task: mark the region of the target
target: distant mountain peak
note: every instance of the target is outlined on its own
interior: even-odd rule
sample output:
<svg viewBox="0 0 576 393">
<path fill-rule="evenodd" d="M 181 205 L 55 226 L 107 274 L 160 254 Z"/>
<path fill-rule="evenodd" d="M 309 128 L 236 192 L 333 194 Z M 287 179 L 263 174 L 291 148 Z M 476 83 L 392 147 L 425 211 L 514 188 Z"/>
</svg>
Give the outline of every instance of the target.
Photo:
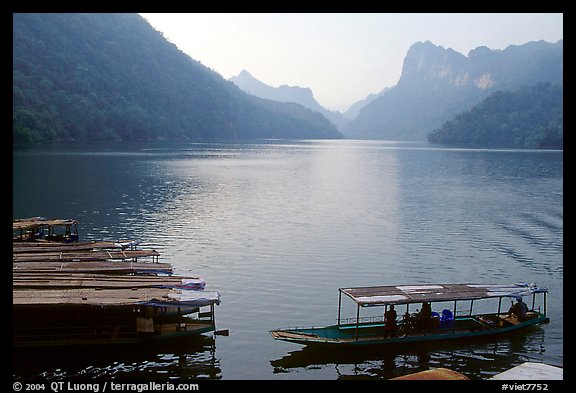
<svg viewBox="0 0 576 393">
<path fill-rule="evenodd" d="M 345 131 L 348 137 L 402 140 L 424 140 L 427 133 L 438 127 L 453 116 L 472 107 L 494 91 L 516 89 L 522 85 L 546 82 L 563 85 L 563 41 L 552 44 L 542 41 L 531 42 L 521 45 L 511 45 L 502 50 L 492 50 L 483 45 L 472 50 L 466 56 L 450 48 L 445 48 L 428 41 L 414 43 L 408 50 L 404 60 L 401 76 L 397 84 L 383 95 L 365 106 L 359 114 L 347 126 Z"/>
<path fill-rule="evenodd" d="M 268 85 L 256 78 L 246 70 L 242 70 L 238 75 L 228 79 L 244 91 L 258 97 L 280 102 L 289 103 L 296 103 L 314 111 L 318 112 L 324 116 L 339 128 L 342 128 L 348 119 L 339 112 L 331 111 L 325 108 L 317 102 L 311 89 L 307 87 L 291 86 L 285 84 L 275 87 Z"/>
<path fill-rule="evenodd" d="M 444 47 L 435 45 L 429 41 L 424 42 L 417 42 L 410 47 L 404 60 L 401 78 L 398 85 L 409 82 L 412 83 L 416 82 L 420 83 L 423 79 L 450 79 L 453 84 L 460 85 L 466 79 L 465 70 L 467 63 L 467 57 L 450 48 L 446 49 Z"/>
</svg>

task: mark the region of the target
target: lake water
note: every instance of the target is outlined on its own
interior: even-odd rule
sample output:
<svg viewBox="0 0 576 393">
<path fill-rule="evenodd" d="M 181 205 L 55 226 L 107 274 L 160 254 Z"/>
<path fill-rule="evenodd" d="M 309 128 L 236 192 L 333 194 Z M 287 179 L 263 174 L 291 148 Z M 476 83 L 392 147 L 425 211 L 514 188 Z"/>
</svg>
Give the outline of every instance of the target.
<svg viewBox="0 0 576 393">
<path fill-rule="evenodd" d="M 207 282 L 207 288 L 220 291 L 222 302 L 216 309 L 217 328 L 230 330 L 230 336 L 208 336 L 177 347 L 40 351 L 34 354 L 15 352 L 13 375 L 18 378 L 110 378 L 127 379 L 203 378 L 231 380 L 258 379 L 384 379 L 436 367 L 449 367 L 474 379 L 486 378 L 528 360 L 563 365 L 563 152 L 551 151 L 457 149 L 414 143 L 339 140 L 335 141 L 269 141 L 260 143 L 106 144 L 91 146 L 57 146 L 16 152 L 13 156 L 13 217 L 78 218 L 81 240 L 138 239 L 142 248 L 154 248 L 161 253 L 160 261 L 173 264 L 176 274 L 202 276 Z M 278 327 L 333 324 L 337 319 L 338 287 L 455 282 L 506 283 L 522 281 L 549 288 L 548 309 L 552 322 L 503 339 L 389 350 L 316 351 L 298 345 L 273 340 L 268 331 Z"/>
</svg>

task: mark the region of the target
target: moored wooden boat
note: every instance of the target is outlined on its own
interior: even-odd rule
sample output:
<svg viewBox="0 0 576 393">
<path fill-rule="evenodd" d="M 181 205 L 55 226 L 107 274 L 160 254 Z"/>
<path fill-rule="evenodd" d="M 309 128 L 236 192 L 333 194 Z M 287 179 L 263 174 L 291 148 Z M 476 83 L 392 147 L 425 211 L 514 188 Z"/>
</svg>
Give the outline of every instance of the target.
<svg viewBox="0 0 576 393">
<path fill-rule="evenodd" d="M 115 280 L 110 276 L 89 278 L 46 278 L 47 282 L 43 283 L 39 280 L 24 287 L 13 286 L 13 347 L 29 347 L 73 345 L 122 344 L 143 342 L 185 337 L 215 331 L 214 307 L 220 303 L 220 294 L 216 291 L 204 291 L 202 282 L 195 278 L 177 277 L 137 277 L 133 286 L 119 277 Z"/>
<path fill-rule="evenodd" d="M 306 345 L 329 345 L 333 346 L 397 344 L 401 344 L 469 338 L 505 334 L 537 324 L 550 321 L 546 313 L 546 299 L 547 289 L 538 287 L 533 284 L 489 285 L 467 284 L 435 284 L 431 285 L 411 285 L 343 288 L 339 289 L 338 322 L 332 326 L 276 329 L 270 332 L 274 339 Z M 379 306 L 387 311 L 390 306 L 406 306 L 406 313 L 399 320 L 393 332 L 385 328 L 385 322 L 383 316 L 360 317 L 360 310 L 366 308 L 373 310 Z M 525 319 L 508 313 L 508 309 L 503 309 L 502 300 L 506 298 L 517 298 L 522 296 L 531 296 L 531 303 Z M 443 313 L 434 312 L 424 320 L 417 320 L 417 316 L 409 312 L 410 305 L 419 304 L 432 304 Z M 341 319 L 342 301 L 342 293 L 356 303 L 356 317 L 345 320 Z M 457 309 L 460 304 L 470 308 L 462 312 Z"/>
<path fill-rule="evenodd" d="M 205 291 L 205 281 L 198 277 L 174 276 L 171 264 L 159 262 L 159 253 L 155 250 L 136 250 L 136 241 L 105 241 L 77 242 L 77 220 L 49 220 L 38 217 L 13 221 L 13 344 L 14 348 L 57 346 L 115 344 L 129 344 L 189 337 L 212 331 L 216 334 L 226 335 L 227 331 L 215 331 L 214 307 L 221 302 L 218 291 Z M 65 227 L 65 233 L 59 235 L 54 232 L 55 227 Z M 151 257 L 151 264 L 138 260 Z"/>
<path fill-rule="evenodd" d="M 139 258 L 152 257 L 152 262 L 157 262 L 160 254 L 155 250 L 122 250 L 118 251 L 110 250 L 106 250 L 98 251 L 90 250 L 85 252 L 80 252 L 76 251 L 72 252 L 43 252 L 21 253 L 13 253 L 13 262 L 45 262 L 84 261 L 95 261 L 116 260 L 120 260 L 124 261 L 128 260 L 137 261 Z"/>
<path fill-rule="evenodd" d="M 79 241 L 78 226 L 78 221 L 71 219 L 55 219 L 51 220 L 41 217 L 33 217 L 25 219 L 17 219 L 13 220 L 13 241 L 39 241 L 67 243 Z"/>
<path fill-rule="evenodd" d="M 32 253 L 69 252 L 78 252 L 110 250 L 127 250 L 125 249 L 135 250 L 139 242 L 133 241 L 123 241 L 119 242 L 105 241 L 84 241 L 82 242 L 67 243 L 49 242 L 12 242 L 13 254 Z"/>
<path fill-rule="evenodd" d="M 55 261 L 51 262 L 33 262 L 13 262 L 13 272 L 44 273 L 105 273 L 128 274 L 170 274 L 174 271 L 170 263 L 151 263 L 116 261 L 69 261 L 59 262 Z"/>
<path fill-rule="evenodd" d="M 35 305 L 13 307 L 14 324 L 12 338 L 14 348 L 81 345 L 122 344 L 134 344 L 169 340 L 190 337 L 209 332 L 215 332 L 214 303 L 208 304 L 208 308 L 195 307 L 187 308 L 177 305 L 170 306 L 163 304 L 108 305 L 101 307 L 96 306 L 64 305 L 39 306 Z"/>
<path fill-rule="evenodd" d="M 17 271 L 13 271 L 13 289 L 34 289 L 38 290 L 53 289 L 91 288 L 98 289 L 124 289 L 147 288 L 181 288 L 197 290 L 203 290 L 205 287 L 205 280 L 199 277 L 184 277 L 172 275 L 137 275 L 139 274 L 128 275 L 95 273 L 52 273 L 48 274 L 42 273 Z"/>
</svg>

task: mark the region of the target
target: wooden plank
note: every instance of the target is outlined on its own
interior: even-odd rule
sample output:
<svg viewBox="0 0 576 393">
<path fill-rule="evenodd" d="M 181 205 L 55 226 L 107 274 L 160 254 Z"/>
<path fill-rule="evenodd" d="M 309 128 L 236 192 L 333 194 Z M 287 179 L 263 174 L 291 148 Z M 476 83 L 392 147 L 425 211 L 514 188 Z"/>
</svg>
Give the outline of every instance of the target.
<svg viewBox="0 0 576 393">
<path fill-rule="evenodd" d="M 121 243 L 98 241 L 100 242 L 81 242 L 65 244 L 54 242 L 56 243 L 44 242 L 13 242 L 13 254 L 23 253 L 64 252 L 72 252 L 109 249 L 122 249 L 124 247 Z"/>
<path fill-rule="evenodd" d="M 505 322 L 510 323 L 514 325 L 518 325 L 520 323 L 516 317 L 517 316 L 511 315 L 509 316 L 505 314 L 501 315 L 499 315 L 500 320 L 504 321 Z"/>
<path fill-rule="evenodd" d="M 154 322 L 153 318 L 149 318 L 139 317 L 136 320 L 136 331 L 139 333 L 154 333 Z"/>
<path fill-rule="evenodd" d="M 117 275 L 72 273 L 66 274 L 52 273 L 54 274 L 14 272 L 13 277 L 13 288 L 18 289 L 32 288 L 41 289 L 72 288 L 131 288 L 158 287 L 162 286 L 171 287 L 188 285 L 186 287 L 193 288 L 202 289 L 205 283 L 201 278 L 195 277 L 171 276 Z"/>
<path fill-rule="evenodd" d="M 23 253 L 13 254 L 13 262 L 29 262 L 36 261 L 40 262 L 61 261 L 90 261 L 119 260 L 134 259 L 146 257 L 159 257 L 160 254 L 155 250 L 126 250 L 124 251 L 105 251 L 71 252 L 54 252 L 32 253 Z"/>
<path fill-rule="evenodd" d="M 72 305 L 128 305 L 151 301 L 153 299 L 162 299 L 168 301 L 169 297 L 173 290 L 159 288 L 109 289 L 82 288 L 78 289 L 73 289 L 38 290 L 32 289 L 21 289 L 13 290 L 13 305 L 52 305 L 57 304 L 61 305 L 65 304 Z M 177 290 L 172 294 L 178 295 Z"/>
<path fill-rule="evenodd" d="M 88 288 L 72 288 L 70 289 L 13 289 L 13 306 L 47 306 L 70 305 L 107 306 L 146 305 L 152 302 L 157 305 L 161 303 L 163 307 L 167 306 L 200 307 L 218 302 L 219 294 L 214 291 L 192 291 L 169 288 L 130 288 L 110 289 Z"/>
<path fill-rule="evenodd" d="M 138 273 L 153 272 L 169 274 L 173 272 L 170 264 L 166 263 L 140 263 L 131 261 L 127 262 L 93 261 L 86 261 L 82 262 L 13 262 L 13 272 L 17 271 L 44 273 L 61 273 L 65 272 L 76 273 Z"/>
</svg>

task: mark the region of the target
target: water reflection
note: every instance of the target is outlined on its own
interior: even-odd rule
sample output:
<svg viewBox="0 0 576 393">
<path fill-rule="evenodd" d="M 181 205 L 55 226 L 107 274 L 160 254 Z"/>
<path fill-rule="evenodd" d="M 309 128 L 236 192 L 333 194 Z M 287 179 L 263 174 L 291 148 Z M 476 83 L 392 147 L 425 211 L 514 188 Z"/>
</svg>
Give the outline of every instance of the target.
<svg viewBox="0 0 576 393">
<path fill-rule="evenodd" d="M 535 326 L 522 332 L 518 332 L 511 336 L 500 338 L 485 338 L 464 339 L 450 342 L 422 343 L 410 345 L 394 345 L 347 348 L 322 348 L 309 346 L 293 351 L 278 359 L 270 361 L 274 374 L 295 372 L 323 368 L 334 368 L 338 379 L 387 379 L 439 367 L 448 368 L 459 372 L 472 379 L 485 379 L 526 361 L 548 362 L 551 360 L 546 357 L 543 342 L 544 333 L 541 327 Z"/>
<path fill-rule="evenodd" d="M 160 261 L 172 264 L 177 274 L 204 277 L 210 289 L 220 290 L 223 302 L 217 311 L 217 323 L 234 332 L 234 339 L 219 341 L 217 358 L 209 349 L 186 350 L 182 355 L 165 349 L 132 356 L 117 350 L 97 357 L 97 365 L 80 352 L 77 360 L 19 357 L 17 376 L 55 378 L 59 373 L 67 376 L 163 378 L 173 376 L 239 379 L 281 378 L 386 378 L 435 366 L 452 366 L 467 375 L 477 377 L 484 366 L 488 373 L 500 371 L 526 356 L 563 358 L 563 152 L 502 151 L 436 148 L 409 142 L 345 141 L 294 141 L 247 144 L 127 144 L 91 146 L 63 146 L 15 153 L 13 157 L 13 217 L 41 216 L 79 219 L 82 240 L 139 239 L 142 248 L 154 248 L 161 253 Z M 275 361 L 274 375 L 269 360 L 285 355 L 283 347 L 269 337 L 268 330 L 276 327 L 336 322 L 337 287 L 445 282 L 533 282 L 550 289 L 548 310 L 552 322 L 517 344 L 516 339 L 449 349 L 351 355 L 351 360 L 298 350 Z M 293 357 L 304 365 L 292 367 Z"/>
<path fill-rule="evenodd" d="M 221 379 L 219 359 L 216 355 L 216 339 L 212 336 L 199 336 L 175 340 L 166 343 L 136 346 L 130 345 L 98 346 L 94 348 L 71 347 L 59 348 L 17 349 L 13 355 L 13 378 L 30 380 L 37 379 L 47 380 L 64 378 L 69 380 L 80 379 L 130 379 L 159 380 L 172 378 L 185 379 Z"/>
</svg>

